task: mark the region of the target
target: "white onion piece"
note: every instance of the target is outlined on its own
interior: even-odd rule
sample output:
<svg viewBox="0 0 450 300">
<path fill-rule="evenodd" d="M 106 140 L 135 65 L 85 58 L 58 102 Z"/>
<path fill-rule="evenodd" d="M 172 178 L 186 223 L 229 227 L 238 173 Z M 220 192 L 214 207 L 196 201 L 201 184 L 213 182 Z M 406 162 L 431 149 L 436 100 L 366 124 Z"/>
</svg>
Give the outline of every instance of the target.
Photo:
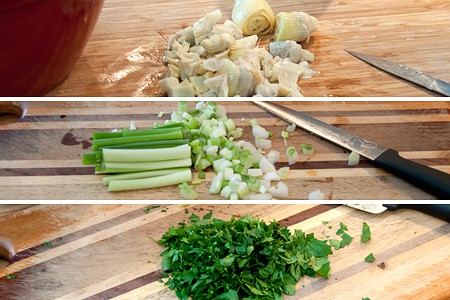
<svg viewBox="0 0 450 300">
<path fill-rule="evenodd" d="M 231 192 L 231 188 L 228 186 L 226 186 L 221 190 L 220 195 L 221 196 L 224 198 L 228 199 L 230 196 Z"/>
<path fill-rule="evenodd" d="M 272 147 L 272 141 L 267 139 L 257 138 L 256 137 L 255 143 L 257 148 L 264 150 L 268 149 Z"/>
<path fill-rule="evenodd" d="M 276 172 L 276 168 L 275 167 L 268 159 L 263 156 L 260 160 L 259 165 L 260 168 L 264 174 L 271 172 Z"/>
<path fill-rule="evenodd" d="M 281 180 L 286 180 L 288 175 L 288 173 L 290 169 L 289 167 L 284 167 L 280 168 L 277 172 L 277 173 Z"/>
<path fill-rule="evenodd" d="M 358 165 L 360 161 L 360 155 L 357 153 L 353 151 L 352 151 L 348 157 L 348 165 L 353 166 Z"/>
<path fill-rule="evenodd" d="M 286 131 L 290 133 L 294 132 L 296 128 L 296 124 L 294 123 L 293 123 L 287 127 Z"/>
<path fill-rule="evenodd" d="M 261 169 L 257 168 L 251 168 L 249 169 L 248 170 L 248 175 L 254 177 L 258 177 L 263 175 L 263 173 Z"/>
<path fill-rule="evenodd" d="M 261 181 L 260 179 L 261 186 L 266 188 L 267 189 L 271 188 L 270 187 L 270 181 L 268 180 L 262 179 Z"/>
<path fill-rule="evenodd" d="M 198 110 L 202 110 L 204 107 L 204 102 L 203 101 L 199 101 L 196 105 L 196 109 Z"/>
<path fill-rule="evenodd" d="M 267 130 L 266 130 L 262 127 L 258 125 L 256 125 L 252 127 L 252 132 L 255 138 L 269 139 L 269 134 Z"/>
<path fill-rule="evenodd" d="M 286 184 L 280 181 L 277 185 L 275 189 L 275 187 L 273 187 L 269 189 L 269 193 L 272 194 L 273 197 L 278 198 L 286 198 L 288 195 L 288 188 Z"/>
<path fill-rule="evenodd" d="M 219 118 L 223 117 L 227 115 L 227 111 L 225 107 L 222 105 L 217 105 L 216 108 L 216 117 Z"/>
<path fill-rule="evenodd" d="M 267 173 L 263 176 L 264 181 L 265 180 L 272 181 L 280 181 L 280 177 L 278 176 L 277 172 L 269 172 Z"/>
<path fill-rule="evenodd" d="M 258 193 L 260 194 L 254 193 L 248 193 L 244 195 L 244 199 L 247 200 L 272 200 L 273 198 L 272 194 L 268 193 Z"/>
<path fill-rule="evenodd" d="M 324 200 L 324 195 L 320 190 L 320 189 L 314 191 L 309 193 L 308 200 Z"/>
<path fill-rule="evenodd" d="M 277 163 L 280 157 L 280 152 L 276 150 L 272 150 L 268 153 L 267 157 L 268 161 L 273 164 Z"/>
</svg>

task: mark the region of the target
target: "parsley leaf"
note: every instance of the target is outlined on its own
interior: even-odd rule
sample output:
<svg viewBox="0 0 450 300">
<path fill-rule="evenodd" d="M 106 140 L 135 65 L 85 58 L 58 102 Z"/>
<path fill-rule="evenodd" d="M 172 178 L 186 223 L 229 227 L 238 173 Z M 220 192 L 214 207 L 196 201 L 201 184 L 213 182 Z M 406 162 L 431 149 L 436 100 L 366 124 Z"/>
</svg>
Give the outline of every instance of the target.
<svg viewBox="0 0 450 300">
<path fill-rule="evenodd" d="M 346 246 L 350 244 L 353 239 L 353 237 L 352 237 L 346 233 L 345 232 L 342 236 L 342 239 L 340 243 L 340 247 L 339 247 L 340 249 L 345 247 Z"/>
<path fill-rule="evenodd" d="M 147 214 L 153 209 L 159 208 L 160 206 L 158 205 L 154 205 L 156 206 L 152 206 L 147 208 L 143 211 L 146 215 Z"/>
<path fill-rule="evenodd" d="M 364 243 L 368 242 L 371 238 L 371 233 L 370 228 L 366 222 L 363 222 L 363 226 L 361 238 L 361 242 Z"/>
<path fill-rule="evenodd" d="M 346 225 L 341 222 L 340 223 L 340 228 L 341 229 L 337 230 L 336 234 L 339 235 L 341 235 L 345 233 L 345 231 L 348 231 L 348 229 Z"/>
<path fill-rule="evenodd" d="M 366 262 L 370 263 L 375 261 L 375 257 L 374 257 L 373 253 L 371 253 L 366 257 L 365 258 L 365 262 Z"/>
</svg>

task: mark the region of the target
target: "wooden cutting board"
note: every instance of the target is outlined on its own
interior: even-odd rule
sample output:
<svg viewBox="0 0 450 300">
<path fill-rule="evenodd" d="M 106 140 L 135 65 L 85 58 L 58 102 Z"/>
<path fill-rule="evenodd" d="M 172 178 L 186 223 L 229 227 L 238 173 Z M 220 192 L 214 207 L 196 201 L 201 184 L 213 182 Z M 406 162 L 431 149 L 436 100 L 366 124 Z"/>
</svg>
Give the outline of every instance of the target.
<svg viewBox="0 0 450 300">
<path fill-rule="evenodd" d="M 29 112 L 21 122 L 0 126 L 0 199 L 177 199 L 181 197 L 177 187 L 173 187 L 127 192 L 108 193 L 102 183 L 102 175 L 94 175 L 93 167 L 81 165 L 82 154 L 90 150 L 92 132 L 97 131 L 109 131 L 114 128 L 124 128 L 129 126 L 131 120 L 135 121 L 137 128 L 148 128 L 157 120 L 170 118 L 170 114 L 177 106 L 177 102 L 166 101 L 154 102 L 86 101 L 64 102 L 29 102 Z M 293 109 L 304 112 L 378 144 L 398 150 L 405 157 L 450 173 L 450 102 L 389 102 L 321 101 L 305 102 L 282 102 Z M 320 189 L 327 199 L 432 199 L 433 197 L 398 178 L 376 168 L 368 160 L 362 160 L 358 166 L 352 167 L 347 166 L 348 152 L 303 130 L 298 129 L 288 138 L 288 146 L 300 147 L 301 143 L 309 143 L 315 146 L 317 152 L 311 157 L 300 155 L 299 161 L 292 167 L 286 182 L 290 190 L 289 199 L 306 199 L 311 191 Z M 273 132 L 273 149 L 279 149 L 282 154 L 278 167 L 287 166 L 284 143 L 279 133 L 286 128 L 287 124 L 248 102 L 222 102 L 229 114 L 244 131 L 243 139 L 252 140 L 250 120 L 255 117 L 259 124 Z M 215 173 L 209 171 L 205 181 L 197 187 L 201 199 L 213 199 L 218 197 L 208 194 L 209 183 Z M 157 117 L 160 111 L 165 113 L 161 119 Z"/>
<path fill-rule="evenodd" d="M 276 220 L 292 229 L 301 229 L 308 233 L 314 233 L 318 239 L 334 238 L 341 221 L 348 226 L 348 233 L 355 238 L 350 245 L 333 253 L 330 257 L 331 267 L 331 278 L 302 278 L 297 287 L 295 296 L 285 297 L 286 300 L 303 299 L 360 299 L 366 296 L 373 300 L 395 299 L 404 300 L 445 300 L 450 298 L 450 224 L 417 212 L 408 210 L 371 215 L 343 206 L 315 205 L 162 205 L 145 213 L 146 205 L 42 205 L 0 215 L 0 236 L 7 236 L 14 241 L 18 252 L 17 262 L 0 271 L 0 299 L 71 299 L 134 299 L 176 300 L 176 295 L 157 280 L 161 277 L 161 247 L 156 242 L 169 227 L 187 219 L 193 213 L 202 216 L 212 209 L 214 218 L 227 220 L 232 216 L 239 217 L 247 214 L 269 221 Z M 363 221 L 371 227 L 372 238 L 366 245 L 360 242 Z M 364 263 L 364 258 L 372 252 L 376 259 L 373 263 Z M 8 281 L 5 274 L 12 274 L 17 277 Z M 325 226 L 321 221 L 329 221 Z"/>
<path fill-rule="evenodd" d="M 450 77 L 448 66 L 450 62 L 450 50 L 449 19 L 450 2 L 446 0 L 388 1 L 308 0 L 304 1 L 292 0 L 281 1 L 269 0 L 274 12 L 304 11 L 318 18 L 319 27 L 305 47 L 316 55 L 311 68 L 321 73 L 299 83 L 305 96 L 412 96 L 421 97 L 435 94 L 388 75 L 371 67 L 348 54 L 343 50 L 352 50 L 386 58 L 448 81 Z M 234 1 L 185 0 L 179 1 L 143 1 L 109 0 L 105 4 L 94 32 L 82 56 L 67 80 L 48 95 L 51 96 L 149 96 L 162 95 L 158 82 L 167 72 L 160 60 L 167 45 L 167 39 L 177 31 L 190 25 L 207 13 L 217 9 L 223 12 L 223 20 L 230 19 Z M 268 44 L 270 37 L 262 37 L 260 45 Z"/>
</svg>

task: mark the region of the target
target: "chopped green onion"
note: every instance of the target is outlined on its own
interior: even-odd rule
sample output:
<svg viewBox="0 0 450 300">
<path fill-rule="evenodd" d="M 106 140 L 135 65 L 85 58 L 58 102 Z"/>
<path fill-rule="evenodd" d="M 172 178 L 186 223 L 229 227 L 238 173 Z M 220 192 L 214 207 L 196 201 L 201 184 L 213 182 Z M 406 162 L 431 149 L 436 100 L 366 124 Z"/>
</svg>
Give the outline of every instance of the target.
<svg viewBox="0 0 450 300">
<path fill-rule="evenodd" d="M 290 169 L 289 167 L 284 167 L 280 168 L 277 172 L 277 173 L 281 180 L 286 180 L 288 175 L 288 173 Z"/>
<path fill-rule="evenodd" d="M 348 159 L 348 165 L 355 166 L 353 165 L 358 165 L 360 161 L 360 155 L 357 153 L 353 151 L 349 154 Z"/>
<path fill-rule="evenodd" d="M 285 140 L 284 141 L 285 146 L 287 146 L 287 139 L 289 135 L 287 131 L 282 131 L 281 133 L 281 137 Z"/>
<path fill-rule="evenodd" d="M 159 112 L 158 117 L 159 118 L 163 117 L 164 113 L 165 112 Z"/>
<path fill-rule="evenodd" d="M 288 159 L 288 164 L 291 165 L 295 164 L 297 162 L 298 158 L 298 153 L 295 148 L 296 147 L 291 146 L 289 147 L 288 147 L 286 151 L 286 155 Z"/>
<path fill-rule="evenodd" d="M 296 127 L 296 125 L 297 124 L 293 123 L 287 127 L 286 131 L 291 133 L 295 131 Z"/>
<path fill-rule="evenodd" d="M 303 154 L 307 156 L 312 156 L 314 153 L 315 152 L 315 148 L 311 145 L 307 144 L 301 144 L 301 149 Z"/>
<path fill-rule="evenodd" d="M 194 186 L 190 186 L 186 181 L 178 186 L 180 190 L 180 192 L 182 196 L 185 200 L 194 200 L 198 198 L 198 192 L 196 191 Z"/>
<path fill-rule="evenodd" d="M 198 175 L 198 178 L 201 179 L 205 179 L 206 178 L 206 174 L 204 172 L 200 172 Z"/>
</svg>

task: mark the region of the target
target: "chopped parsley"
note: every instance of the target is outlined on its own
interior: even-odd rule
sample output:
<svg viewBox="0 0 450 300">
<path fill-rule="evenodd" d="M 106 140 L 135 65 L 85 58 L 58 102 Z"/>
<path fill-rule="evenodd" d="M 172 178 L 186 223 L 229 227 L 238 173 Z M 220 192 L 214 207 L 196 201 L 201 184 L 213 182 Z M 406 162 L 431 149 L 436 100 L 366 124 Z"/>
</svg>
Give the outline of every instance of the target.
<svg viewBox="0 0 450 300">
<path fill-rule="evenodd" d="M 190 225 L 173 226 L 163 235 L 159 243 L 168 248 L 161 253 L 163 273 L 166 278 L 165 283 L 170 289 L 174 290 L 179 299 L 205 300 L 216 299 L 237 300 L 241 299 L 276 300 L 282 300 L 282 294 L 294 295 L 297 282 L 304 276 L 313 277 L 317 274 L 326 278 L 330 278 L 330 264 L 327 256 L 332 254 L 331 246 L 325 241 L 316 239 L 312 233 L 307 234 L 300 230 L 296 230 L 292 233 L 287 227 L 282 227 L 276 220 L 268 223 L 250 216 L 244 216 L 239 219 L 232 217 L 228 221 L 212 218 L 211 211 L 202 218 L 194 214 L 189 217 Z"/>
<path fill-rule="evenodd" d="M 17 277 L 13 274 L 6 274 L 6 276 L 7 280 L 11 280 Z"/>
<path fill-rule="evenodd" d="M 371 253 L 367 256 L 366 256 L 364 260 L 365 260 L 365 262 L 371 263 L 375 261 L 375 257 L 374 257 L 373 253 Z"/>
<path fill-rule="evenodd" d="M 152 206 L 147 208 L 143 211 L 146 215 L 147 214 L 153 209 L 159 208 L 160 206 L 158 205 L 154 205 L 156 206 Z"/>
<path fill-rule="evenodd" d="M 366 222 L 363 222 L 363 226 L 361 238 L 361 242 L 364 243 L 368 242 L 371 238 L 371 232 L 370 228 Z"/>
<path fill-rule="evenodd" d="M 52 246 L 51 242 L 44 242 L 43 245 L 48 248 L 52 248 Z"/>
</svg>

